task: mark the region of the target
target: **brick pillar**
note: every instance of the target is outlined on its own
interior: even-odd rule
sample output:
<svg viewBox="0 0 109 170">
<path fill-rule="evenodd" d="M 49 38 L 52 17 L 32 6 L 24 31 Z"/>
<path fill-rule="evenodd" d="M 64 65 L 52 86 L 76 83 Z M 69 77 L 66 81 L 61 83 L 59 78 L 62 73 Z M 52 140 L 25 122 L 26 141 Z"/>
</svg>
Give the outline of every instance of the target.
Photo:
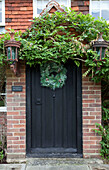
<svg viewBox="0 0 109 170">
<path fill-rule="evenodd" d="M 16 161 L 17 159 L 21 159 L 25 158 L 26 150 L 26 105 L 25 107 L 26 101 L 26 97 L 25 77 L 25 65 L 22 63 L 20 64 L 21 68 L 21 75 L 20 77 L 16 77 L 13 72 L 9 69 L 7 71 L 7 159 L 8 163 L 11 159 L 12 162 L 12 159 Z M 12 92 L 12 86 L 23 86 L 23 91 L 21 92 Z"/>
<path fill-rule="evenodd" d="M 101 83 L 97 84 L 96 84 L 92 81 L 91 81 L 89 77 L 84 77 L 82 81 L 82 100 L 83 106 L 82 104 L 83 122 L 83 156 L 86 158 L 97 157 L 95 158 L 99 157 L 100 151 L 100 147 L 101 149 L 99 142 L 101 141 L 101 137 L 94 132 L 93 131 L 92 129 L 96 129 L 95 123 L 101 123 Z M 86 69 L 83 65 L 83 73 L 84 71 L 85 73 Z"/>
</svg>

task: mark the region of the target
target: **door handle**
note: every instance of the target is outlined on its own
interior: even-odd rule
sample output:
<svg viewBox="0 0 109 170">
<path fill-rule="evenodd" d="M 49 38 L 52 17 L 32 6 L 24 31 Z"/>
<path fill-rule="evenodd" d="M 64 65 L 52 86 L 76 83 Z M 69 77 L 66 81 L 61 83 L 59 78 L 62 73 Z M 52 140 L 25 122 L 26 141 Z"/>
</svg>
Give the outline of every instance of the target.
<svg viewBox="0 0 109 170">
<path fill-rule="evenodd" d="M 38 98 L 35 103 L 37 105 L 41 105 L 42 103 L 41 104 L 41 100 L 42 99 Z"/>
</svg>

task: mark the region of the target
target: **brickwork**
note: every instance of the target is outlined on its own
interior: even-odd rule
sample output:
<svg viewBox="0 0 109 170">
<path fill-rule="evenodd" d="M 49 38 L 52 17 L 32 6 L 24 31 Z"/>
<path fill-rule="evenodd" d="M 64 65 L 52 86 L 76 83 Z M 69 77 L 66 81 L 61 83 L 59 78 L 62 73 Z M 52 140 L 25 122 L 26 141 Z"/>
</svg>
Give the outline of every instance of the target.
<svg viewBox="0 0 109 170">
<path fill-rule="evenodd" d="M 99 135 L 95 134 L 92 129 L 96 129 L 95 123 L 101 123 L 101 84 L 96 84 L 92 81 L 91 81 L 89 77 L 84 77 L 82 81 L 82 101 L 83 105 L 82 105 L 83 123 L 83 154 L 85 158 L 95 157 L 99 157 L 100 147 L 100 146 L 99 142 L 101 141 L 101 137 Z M 84 73 L 86 69 L 83 65 L 83 73 Z"/>
<path fill-rule="evenodd" d="M 89 12 L 89 1 L 85 0 L 79 1 L 81 0 L 72 0 L 71 3 L 71 8 L 76 11 L 82 12 L 84 14 L 88 14 Z"/>
<path fill-rule="evenodd" d="M 31 24 L 30 20 L 34 19 L 33 18 L 33 5 L 32 0 L 5 0 L 5 16 L 6 24 L 5 28 L 6 30 L 10 29 L 14 29 L 16 31 L 21 30 L 23 33 Z"/>
<path fill-rule="evenodd" d="M 12 73 L 10 69 L 7 70 L 7 160 L 9 161 L 15 158 L 15 161 L 18 157 L 20 159 L 25 158 L 26 152 L 26 109 L 25 102 L 26 104 L 25 77 L 25 66 L 23 62 L 21 65 L 21 77 L 15 77 L 13 73 Z M 83 112 L 83 155 L 85 158 L 90 157 L 98 157 L 99 155 L 100 145 L 99 143 L 101 139 L 101 137 L 97 135 L 91 130 L 95 128 L 95 122 L 100 123 L 101 121 L 101 88 L 100 84 L 94 84 L 94 82 L 90 81 L 89 77 L 87 77 L 82 79 L 82 88 Z M 33 17 L 33 13 L 32 0 L 5 0 L 6 8 L 6 29 L 15 29 L 15 31 L 21 30 L 23 33 L 27 27 L 31 25 L 30 19 L 31 21 Z M 71 5 L 74 10 L 83 12 L 84 14 L 88 13 L 89 9 L 89 1 L 85 1 L 72 0 Z M 11 86 L 13 85 L 19 85 L 23 86 L 23 91 L 21 92 L 12 92 L 11 90 Z M 85 71 L 85 67 L 83 67 L 83 72 Z"/>
<path fill-rule="evenodd" d="M 12 0 L 5 0 L 5 14 L 6 24 L 5 28 L 6 30 L 13 29 L 16 31 L 21 30 L 23 33 L 31 24 L 30 20 L 34 19 L 33 18 L 33 0 L 16 0 L 18 1 Z M 76 11 L 83 12 L 81 13 L 87 14 L 89 11 L 89 1 L 85 0 L 84 1 L 72 0 L 71 3 L 71 8 Z"/>
<path fill-rule="evenodd" d="M 26 93 L 25 92 L 25 66 L 23 62 L 21 65 L 21 76 L 19 77 L 14 76 L 13 72 L 9 69 L 7 71 L 7 160 L 11 158 L 23 158 L 25 157 L 26 149 L 26 117 L 25 113 L 26 115 L 25 97 Z M 23 86 L 23 91 L 21 92 L 12 92 L 11 87 L 15 85 L 16 86 Z"/>
<path fill-rule="evenodd" d="M 6 113 L 4 112 L 0 112 L 0 141 L 2 141 L 5 136 L 6 138 L 7 126 L 7 122 Z"/>
</svg>

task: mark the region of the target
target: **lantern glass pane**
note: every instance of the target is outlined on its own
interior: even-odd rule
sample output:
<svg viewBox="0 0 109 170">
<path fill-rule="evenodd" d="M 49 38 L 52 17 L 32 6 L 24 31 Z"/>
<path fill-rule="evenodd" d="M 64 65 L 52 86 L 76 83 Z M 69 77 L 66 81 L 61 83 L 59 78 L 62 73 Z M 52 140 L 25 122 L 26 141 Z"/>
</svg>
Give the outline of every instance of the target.
<svg viewBox="0 0 109 170">
<path fill-rule="evenodd" d="M 104 59 L 105 55 L 105 46 L 104 48 L 103 46 L 102 51 L 101 59 Z"/>
<path fill-rule="evenodd" d="M 98 55 L 98 60 L 100 57 L 100 47 L 96 47 L 96 51 L 99 56 Z"/>
<path fill-rule="evenodd" d="M 16 58 L 16 47 L 12 47 L 12 60 L 15 60 Z"/>
<path fill-rule="evenodd" d="M 7 51 L 8 49 L 8 60 L 12 59 L 11 58 L 11 52 L 10 54 L 11 47 L 8 47 Z"/>
</svg>

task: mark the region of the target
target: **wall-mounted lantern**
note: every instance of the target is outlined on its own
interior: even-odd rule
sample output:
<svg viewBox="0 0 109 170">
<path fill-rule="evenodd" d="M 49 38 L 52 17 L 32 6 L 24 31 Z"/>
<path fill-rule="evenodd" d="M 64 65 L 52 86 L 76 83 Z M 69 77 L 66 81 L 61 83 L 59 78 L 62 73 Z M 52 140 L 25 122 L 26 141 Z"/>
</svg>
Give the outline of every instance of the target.
<svg viewBox="0 0 109 170">
<path fill-rule="evenodd" d="M 104 41 L 104 39 L 102 37 L 103 33 L 100 33 L 98 38 L 97 41 L 94 41 L 93 46 L 94 51 L 96 51 L 99 56 L 98 60 L 104 60 L 105 56 L 106 50 L 109 44 L 107 43 L 109 42 Z"/>
<path fill-rule="evenodd" d="M 11 39 L 7 41 L 4 42 L 4 46 L 6 50 L 7 61 L 10 61 L 14 63 L 10 64 L 10 67 L 12 71 L 13 71 L 16 76 L 20 76 L 20 71 L 18 59 L 18 51 L 20 47 L 21 43 L 20 42 L 15 40 L 14 37 L 14 33 L 10 33 L 11 37 Z"/>
</svg>

